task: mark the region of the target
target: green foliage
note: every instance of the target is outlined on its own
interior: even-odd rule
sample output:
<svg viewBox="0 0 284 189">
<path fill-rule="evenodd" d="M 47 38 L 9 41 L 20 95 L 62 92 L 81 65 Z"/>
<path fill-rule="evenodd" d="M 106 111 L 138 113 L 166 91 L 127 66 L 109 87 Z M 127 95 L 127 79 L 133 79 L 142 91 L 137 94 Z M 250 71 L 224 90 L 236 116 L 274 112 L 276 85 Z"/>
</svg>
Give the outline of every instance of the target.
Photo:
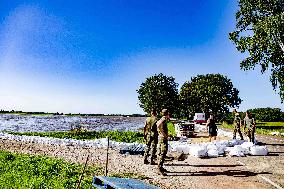
<svg viewBox="0 0 284 189">
<path fill-rule="evenodd" d="M 163 108 L 167 108 L 173 116 L 174 115 L 178 113 L 178 88 L 177 90 L 178 85 L 173 77 L 169 77 L 164 75 L 161 73 L 159 75 L 155 75 L 145 79 L 147 80 L 141 84 L 139 89 L 137 90 L 138 94 L 138 98 L 140 102 L 140 106 L 145 112 L 150 113 L 151 109 L 155 109 L 160 112 Z"/>
<path fill-rule="evenodd" d="M 181 106 L 181 111 L 183 115 L 187 115 L 190 113 L 204 112 L 208 115 L 210 111 L 219 119 L 223 117 L 223 114 L 229 112 L 229 107 L 238 107 L 241 102 L 241 100 L 238 95 L 239 95 L 239 91 L 233 87 L 232 81 L 225 76 L 218 74 L 208 74 L 206 75 L 199 75 L 196 77 L 191 78 L 190 83 L 189 81 L 185 82 L 181 88 L 180 95 L 179 95 Z"/>
<path fill-rule="evenodd" d="M 282 103 L 284 100 L 284 0 L 239 0 L 239 9 L 236 14 L 236 31 L 229 33 L 229 39 L 235 43 L 238 51 L 250 55 L 241 62 L 241 69 L 246 70 L 253 69 L 258 64 L 260 65 L 262 73 L 271 68 L 271 75 L 270 79 L 274 90 L 279 86 L 279 93 Z"/>
<path fill-rule="evenodd" d="M 223 117 L 220 117 L 222 118 L 218 121 L 222 122 L 225 122 L 229 124 L 232 124 L 234 120 L 234 116 L 232 112 L 226 112 L 228 113 L 224 113 Z"/>
<path fill-rule="evenodd" d="M 168 134 L 172 136 L 176 136 L 175 127 L 173 123 L 172 122 L 168 122 L 167 124 L 168 130 Z"/>
<path fill-rule="evenodd" d="M 225 113 L 221 119 L 218 121 L 223 122 L 225 122 L 229 124 L 232 124 L 234 120 L 234 114 L 232 112 L 228 112 L 226 113 Z M 245 118 L 246 114 L 245 112 L 238 112 L 240 116 L 241 120 L 243 120 Z"/>
<path fill-rule="evenodd" d="M 0 151 L 0 178 L 1 188 L 18 189 L 33 188 L 42 189 L 46 188 L 50 189 L 54 188 L 55 189 L 76 188 L 76 183 L 78 180 L 83 169 L 83 165 L 80 165 L 72 163 L 68 163 L 60 159 L 56 159 L 40 156 L 26 155 L 13 153 L 4 151 Z M 81 188 L 91 188 L 92 178 L 94 174 L 102 174 L 102 167 L 87 167 L 81 184 Z"/>
<path fill-rule="evenodd" d="M 269 108 L 260 108 L 250 109 L 249 111 L 253 113 L 255 116 L 256 120 L 267 122 L 271 122 L 284 121 L 284 117 L 282 117 L 283 113 L 282 113 L 280 108 L 271 108 L 267 107 Z"/>
<path fill-rule="evenodd" d="M 60 139 L 66 138 L 82 140 L 92 140 L 102 138 L 110 137 L 111 140 L 114 140 L 120 142 L 125 142 L 129 143 L 134 142 L 140 142 L 142 143 L 144 139 L 143 137 L 143 133 L 142 132 L 124 131 L 87 131 L 83 132 L 20 132 L 8 132 L 15 135 L 37 136 L 45 137 L 62 138 Z"/>
</svg>

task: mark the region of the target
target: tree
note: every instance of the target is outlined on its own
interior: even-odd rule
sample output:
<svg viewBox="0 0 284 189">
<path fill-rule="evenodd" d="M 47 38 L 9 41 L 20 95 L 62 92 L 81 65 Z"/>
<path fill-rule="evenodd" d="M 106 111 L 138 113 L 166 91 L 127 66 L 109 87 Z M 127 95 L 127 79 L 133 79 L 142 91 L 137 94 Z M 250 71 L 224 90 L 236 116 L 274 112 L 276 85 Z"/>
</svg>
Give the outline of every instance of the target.
<svg viewBox="0 0 284 189">
<path fill-rule="evenodd" d="M 260 121 L 270 122 L 274 122 L 283 121 L 282 114 L 282 112 L 280 108 L 272 108 L 268 107 L 266 108 L 258 108 L 247 110 L 249 111 L 254 114 L 255 114 L 255 118 Z"/>
<path fill-rule="evenodd" d="M 239 9 L 236 14 L 236 30 L 229 34 L 229 39 L 234 42 L 238 51 L 248 54 L 248 57 L 246 58 L 240 63 L 241 69 L 246 70 L 253 69 L 258 64 L 261 66 L 261 74 L 270 69 L 271 73 L 270 80 L 275 91 L 279 85 L 279 93 L 282 104 L 284 100 L 284 0 L 239 0 Z"/>
<path fill-rule="evenodd" d="M 232 82 L 226 77 L 220 74 L 208 74 L 206 75 L 199 75 L 195 77 L 191 78 L 191 81 L 187 81 L 182 85 L 179 97 L 181 105 L 181 110 L 182 114 L 188 115 L 190 113 L 203 112 L 207 115 L 212 112 L 216 116 L 220 119 L 224 113 L 229 112 L 229 107 L 233 108 L 238 107 L 241 102 L 241 100 L 238 95 L 239 95 L 239 91 L 235 88 L 233 86 Z"/>
<path fill-rule="evenodd" d="M 170 112 L 172 114 L 176 115 L 178 112 L 178 88 L 177 90 L 178 85 L 173 77 L 169 77 L 164 75 L 161 72 L 159 75 L 155 75 L 145 79 L 147 80 L 141 84 L 139 89 L 137 90 L 138 94 L 138 98 L 140 102 L 140 106 L 145 112 L 150 113 L 151 109 L 155 109 L 155 110 L 160 111 L 164 108 L 167 108 Z"/>
</svg>

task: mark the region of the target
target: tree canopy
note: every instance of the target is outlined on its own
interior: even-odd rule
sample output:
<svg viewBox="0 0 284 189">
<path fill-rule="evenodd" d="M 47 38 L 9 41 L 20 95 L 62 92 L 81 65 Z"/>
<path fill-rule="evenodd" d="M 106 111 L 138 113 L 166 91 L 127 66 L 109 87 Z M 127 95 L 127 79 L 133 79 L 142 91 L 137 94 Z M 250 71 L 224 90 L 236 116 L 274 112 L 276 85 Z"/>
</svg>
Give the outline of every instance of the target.
<svg viewBox="0 0 284 189">
<path fill-rule="evenodd" d="M 240 62 L 241 69 L 246 70 L 253 69 L 257 64 L 260 65 L 262 74 L 269 69 L 271 72 L 270 80 L 275 91 L 279 86 L 279 93 L 282 104 L 284 100 L 284 0 L 238 0 L 239 9 L 236 14 L 236 29 L 229 34 L 229 39 L 235 43 L 237 50 L 248 55 L 249 56 Z"/>
<path fill-rule="evenodd" d="M 275 122 L 282 121 L 284 120 L 283 114 L 280 108 L 272 108 L 266 107 L 268 108 L 259 108 L 251 109 L 247 110 L 249 111 L 254 114 L 255 114 L 255 118 L 260 121 L 271 122 L 271 121 Z"/>
<path fill-rule="evenodd" d="M 151 109 L 155 109 L 157 111 L 161 111 L 163 108 L 167 108 L 170 112 L 172 114 L 176 114 L 178 110 L 179 105 L 178 102 L 178 88 L 177 90 L 178 85 L 173 77 L 169 77 L 164 75 L 161 72 L 160 74 L 152 76 L 148 78 L 146 78 L 146 81 L 141 84 L 139 89 L 137 90 L 138 94 L 138 98 L 140 102 L 140 106 L 145 112 L 150 113 Z"/>
<path fill-rule="evenodd" d="M 220 74 L 209 74 L 205 75 L 199 75 L 195 77 L 191 78 L 191 80 L 184 83 L 181 88 L 179 97 L 181 106 L 181 112 L 183 115 L 187 115 L 190 113 L 203 112 L 207 114 L 207 115 L 212 112 L 215 115 L 220 118 L 220 115 L 224 113 L 229 111 L 229 107 L 238 107 L 241 102 L 241 100 L 238 95 L 239 95 L 239 91 L 235 88 L 233 86 L 232 82 L 226 77 Z"/>
</svg>

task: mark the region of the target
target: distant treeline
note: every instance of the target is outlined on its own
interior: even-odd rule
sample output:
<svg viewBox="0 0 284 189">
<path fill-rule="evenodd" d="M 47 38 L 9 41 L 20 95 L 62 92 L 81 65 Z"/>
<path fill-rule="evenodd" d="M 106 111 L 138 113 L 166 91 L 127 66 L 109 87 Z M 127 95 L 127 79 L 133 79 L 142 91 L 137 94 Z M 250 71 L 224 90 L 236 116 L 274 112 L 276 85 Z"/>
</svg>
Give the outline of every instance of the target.
<svg viewBox="0 0 284 189">
<path fill-rule="evenodd" d="M 250 109 L 247 111 L 251 112 L 253 117 L 257 120 L 263 122 L 280 122 L 284 121 L 284 112 L 282 112 L 280 108 L 272 108 L 269 107 L 265 108 L 260 108 Z M 233 113 L 229 112 L 230 113 L 225 114 L 222 119 L 221 121 L 225 121 L 229 123 L 232 123 L 234 119 Z M 245 117 L 246 113 L 247 112 L 239 112 L 242 119 Z"/>
<path fill-rule="evenodd" d="M 131 117 L 145 117 L 148 115 L 144 114 L 80 114 L 82 113 L 74 114 L 70 113 L 66 114 L 57 112 L 56 113 L 44 112 L 32 112 L 16 111 L 12 110 L 10 111 L 2 110 L 1 108 L 0 113 L 1 114 L 14 114 L 31 115 L 59 115 L 76 116 L 114 116 Z"/>
</svg>

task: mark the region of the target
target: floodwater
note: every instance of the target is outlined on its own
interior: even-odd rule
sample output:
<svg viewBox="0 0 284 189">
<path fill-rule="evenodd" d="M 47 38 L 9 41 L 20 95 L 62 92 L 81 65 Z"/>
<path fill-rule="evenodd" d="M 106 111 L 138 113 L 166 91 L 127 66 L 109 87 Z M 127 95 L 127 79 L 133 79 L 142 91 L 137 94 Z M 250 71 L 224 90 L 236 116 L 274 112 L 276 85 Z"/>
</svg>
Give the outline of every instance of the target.
<svg viewBox="0 0 284 189">
<path fill-rule="evenodd" d="M 134 117 L 112 116 L 102 116 L 98 117 L 98 116 L 93 117 L 87 116 L 61 116 L 63 115 L 55 116 L 43 116 L 25 115 L 3 114 L 0 117 L 0 131 L 26 132 L 34 132 L 57 131 L 68 131 L 73 128 L 81 126 L 88 130 L 94 130 L 98 131 L 107 130 L 113 130 L 126 131 L 130 130 L 133 131 L 137 131 L 142 128 L 146 117 Z"/>
</svg>

